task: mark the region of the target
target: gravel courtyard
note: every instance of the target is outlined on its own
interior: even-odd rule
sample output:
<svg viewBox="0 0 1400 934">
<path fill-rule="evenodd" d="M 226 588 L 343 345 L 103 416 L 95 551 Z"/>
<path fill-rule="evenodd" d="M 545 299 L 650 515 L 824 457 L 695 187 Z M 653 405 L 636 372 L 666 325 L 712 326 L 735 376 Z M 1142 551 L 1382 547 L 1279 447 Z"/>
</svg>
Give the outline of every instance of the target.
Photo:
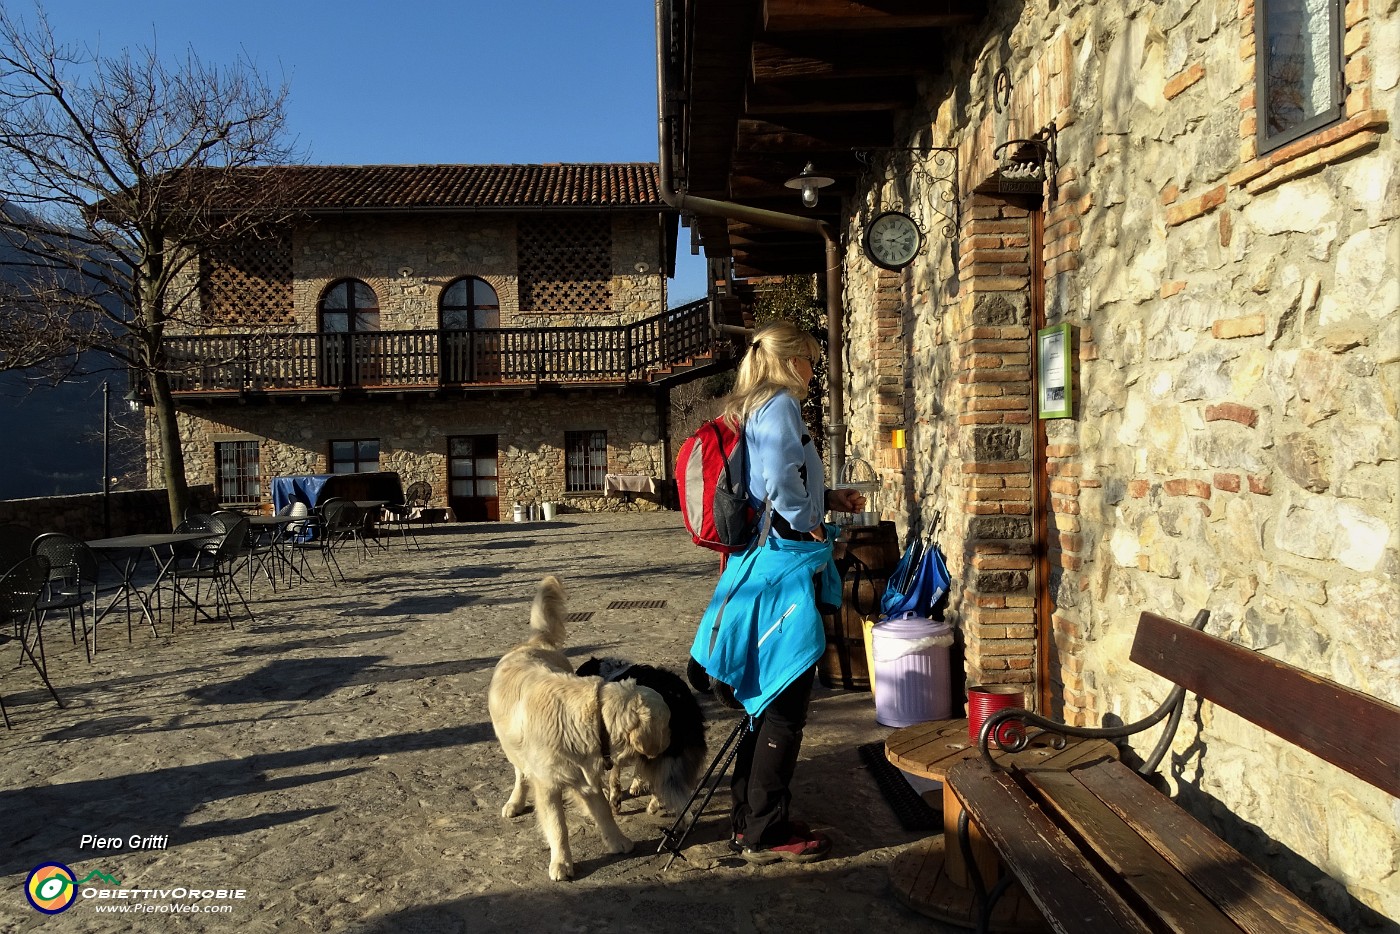
<svg viewBox="0 0 1400 934">
<path fill-rule="evenodd" d="M 834 858 L 808 866 L 749 867 L 727 850 L 727 786 L 722 788 L 671 869 L 655 851 L 667 819 L 646 815 L 644 799 L 627 801 L 620 824 L 638 844 L 630 855 L 609 856 L 579 810 L 569 811 L 579 878 L 567 884 L 547 880 L 547 851 L 531 813 L 510 822 L 499 815 L 513 776 L 491 733 L 485 696 L 494 663 L 526 633 L 529 604 L 540 576 L 558 573 L 569 592 L 569 612 L 593 615 L 570 625 L 570 657 L 610 654 L 680 669 L 717 572 L 716 556 L 691 545 L 673 512 L 634 515 L 566 515 L 551 523 L 443 525 L 420 534 L 421 550 L 401 547 L 343 560 L 348 584 L 332 583 L 316 563 L 317 580 L 272 592 L 262 580 L 252 604 L 256 621 L 236 613 L 236 628 L 181 617 L 173 633 L 137 626 L 128 645 L 122 612 L 103 621 L 101 650 L 91 665 L 70 642 L 64 618 L 45 626 L 50 674 L 67 706 L 57 709 L 30 667 L 16 668 L 13 643 L 4 646 L 0 683 L 15 729 L 0 735 L 0 870 L 7 894 L 0 898 L 0 931 L 123 931 L 130 930 L 442 932 L 604 931 L 767 932 L 939 931 L 939 925 L 899 905 L 890 890 L 888 862 L 923 834 L 903 831 L 856 752 L 890 731 L 875 724 L 870 694 L 817 688 L 795 787 L 795 812 L 835 839 Z M 94 895 L 52 918 L 33 910 L 22 891 L 30 869 L 48 861 L 66 864 Z M 735 715 L 705 697 L 712 749 L 729 734 Z M 607 609 L 613 601 L 665 601 L 660 609 Z M 117 889 L 148 893 L 117 899 Z"/>
</svg>

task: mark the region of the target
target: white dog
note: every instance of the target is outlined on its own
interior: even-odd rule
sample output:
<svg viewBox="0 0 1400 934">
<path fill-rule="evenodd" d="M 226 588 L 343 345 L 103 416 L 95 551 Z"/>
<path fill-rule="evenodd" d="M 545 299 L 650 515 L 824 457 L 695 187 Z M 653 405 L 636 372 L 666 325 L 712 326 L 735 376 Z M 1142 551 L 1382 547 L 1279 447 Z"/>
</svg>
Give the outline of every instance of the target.
<svg viewBox="0 0 1400 934">
<path fill-rule="evenodd" d="M 487 700 L 495 733 L 515 771 L 515 786 L 501 814 L 508 819 L 524 812 L 528 792 L 532 785 L 539 822 L 551 851 L 549 877 L 557 882 L 574 876 L 563 798 L 570 791 L 584 804 L 601 834 L 609 854 L 630 852 L 634 843 L 618 828 L 604 794 L 604 773 L 612 767 L 611 757 L 626 752 L 654 758 L 669 745 L 669 709 L 659 694 L 629 679 L 609 684 L 598 677 L 577 677 L 562 652 L 564 596 L 559 579 L 549 575 L 541 581 L 531 610 L 531 638 L 502 657 L 493 676 Z"/>
</svg>

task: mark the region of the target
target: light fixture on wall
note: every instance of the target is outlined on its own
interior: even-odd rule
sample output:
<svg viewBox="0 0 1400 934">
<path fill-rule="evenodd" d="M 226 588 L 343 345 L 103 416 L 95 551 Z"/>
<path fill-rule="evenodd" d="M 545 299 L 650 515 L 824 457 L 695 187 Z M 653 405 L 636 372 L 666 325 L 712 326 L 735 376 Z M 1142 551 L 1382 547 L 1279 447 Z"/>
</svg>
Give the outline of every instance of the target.
<svg viewBox="0 0 1400 934">
<path fill-rule="evenodd" d="M 834 178 L 818 174 L 814 168 L 813 163 L 808 162 L 799 174 L 785 182 L 785 187 L 792 189 L 800 189 L 803 206 L 810 208 L 815 207 L 818 202 L 820 189 L 833 185 L 836 182 Z"/>
</svg>

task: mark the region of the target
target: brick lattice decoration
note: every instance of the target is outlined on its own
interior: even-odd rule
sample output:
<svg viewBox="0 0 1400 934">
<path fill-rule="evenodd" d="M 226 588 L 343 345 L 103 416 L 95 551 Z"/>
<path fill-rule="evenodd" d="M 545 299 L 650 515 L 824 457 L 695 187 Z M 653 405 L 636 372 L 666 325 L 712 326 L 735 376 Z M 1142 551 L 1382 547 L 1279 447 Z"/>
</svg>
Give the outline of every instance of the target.
<svg viewBox="0 0 1400 934">
<path fill-rule="evenodd" d="M 519 278 L 519 305 L 521 312 L 607 312 L 612 310 L 611 293 L 611 265 L 612 239 L 610 218 L 596 217 L 521 219 L 518 229 Z"/>
<path fill-rule="evenodd" d="M 287 230 L 269 231 L 208 247 L 200 260 L 200 289 L 201 309 L 210 322 L 227 325 L 275 325 L 294 326 L 293 275 L 291 241 Z"/>
</svg>

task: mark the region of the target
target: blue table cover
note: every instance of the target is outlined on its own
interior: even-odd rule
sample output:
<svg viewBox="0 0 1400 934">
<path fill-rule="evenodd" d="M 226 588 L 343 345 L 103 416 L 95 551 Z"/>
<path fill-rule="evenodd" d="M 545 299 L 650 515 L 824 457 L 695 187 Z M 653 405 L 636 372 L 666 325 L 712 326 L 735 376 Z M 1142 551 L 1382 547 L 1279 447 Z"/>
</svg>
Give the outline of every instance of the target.
<svg viewBox="0 0 1400 934">
<path fill-rule="evenodd" d="M 318 496 L 322 488 L 333 475 L 299 475 L 276 477 L 272 479 L 272 496 L 274 512 L 278 512 L 293 502 L 299 501 L 305 504 L 309 511 L 314 511 L 318 503 Z"/>
</svg>

